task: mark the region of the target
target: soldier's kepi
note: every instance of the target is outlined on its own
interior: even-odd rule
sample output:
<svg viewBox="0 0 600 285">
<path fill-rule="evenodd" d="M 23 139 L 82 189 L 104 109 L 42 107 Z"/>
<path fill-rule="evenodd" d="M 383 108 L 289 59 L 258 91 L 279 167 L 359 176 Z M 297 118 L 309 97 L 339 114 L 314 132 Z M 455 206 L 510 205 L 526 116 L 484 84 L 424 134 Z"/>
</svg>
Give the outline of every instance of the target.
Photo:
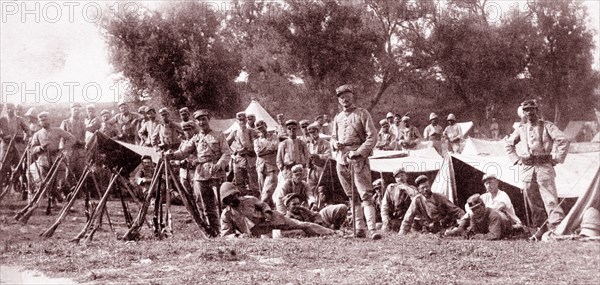
<svg viewBox="0 0 600 285">
<path fill-rule="evenodd" d="M 506 141 L 506 151 L 509 157 L 515 164 L 519 164 L 521 169 L 521 179 L 524 183 L 524 194 L 532 213 L 532 225 L 540 227 L 532 238 L 539 239 L 547 227 L 550 230 L 554 230 L 564 217 L 564 213 L 559 204 L 555 182 L 555 176 L 554 165 L 564 162 L 570 143 L 554 123 L 538 119 L 538 106 L 534 100 L 526 100 L 521 105 L 526 122 L 517 128 Z M 516 146 L 522 139 L 525 143 L 528 152 L 525 156 L 519 157 L 516 152 Z M 548 217 L 547 224 L 543 221 Z"/>
<path fill-rule="evenodd" d="M 332 123 L 332 132 L 331 143 L 337 162 L 337 173 L 342 186 L 348 197 L 355 197 L 351 200 L 354 217 L 354 222 L 357 230 L 356 237 L 366 237 L 366 229 L 368 228 L 371 238 L 380 239 L 381 235 L 376 232 L 376 210 L 374 206 L 370 167 L 368 158 L 377 142 L 377 131 L 370 113 L 365 109 L 354 106 L 354 92 L 351 85 L 342 85 L 336 89 L 336 94 L 343 111 L 337 114 Z"/>
</svg>

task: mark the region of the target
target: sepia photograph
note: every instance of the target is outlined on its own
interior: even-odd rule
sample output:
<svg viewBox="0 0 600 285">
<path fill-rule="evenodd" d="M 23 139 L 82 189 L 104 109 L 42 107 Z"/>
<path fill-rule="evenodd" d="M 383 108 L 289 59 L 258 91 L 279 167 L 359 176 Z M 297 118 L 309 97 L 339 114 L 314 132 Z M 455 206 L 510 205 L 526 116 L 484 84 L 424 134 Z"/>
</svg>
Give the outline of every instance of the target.
<svg viewBox="0 0 600 285">
<path fill-rule="evenodd" d="M 600 285 L 600 0 L 106 0 L 84 1 L 50 0 L 0 0 L 0 284 L 293 284 L 565 284 Z"/>
</svg>

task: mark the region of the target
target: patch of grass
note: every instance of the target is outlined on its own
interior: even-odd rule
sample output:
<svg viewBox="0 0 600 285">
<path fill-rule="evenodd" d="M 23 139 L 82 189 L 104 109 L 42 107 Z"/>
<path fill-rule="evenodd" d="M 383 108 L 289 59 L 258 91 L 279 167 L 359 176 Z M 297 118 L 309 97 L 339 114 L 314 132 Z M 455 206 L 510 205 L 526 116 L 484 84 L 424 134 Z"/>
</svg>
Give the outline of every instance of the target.
<svg viewBox="0 0 600 285">
<path fill-rule="evenodd" d="M 220 239 L 204 240 L 199 238 L 197 225 L 183 222 L 187 216 L 184 207 L 173 207 L 174 235 L 171 239 L 160 240 L 152 238 L 152 231 L 144 225 L 141 241 L 133 242 L 117 240 L 126 230 L 123 217 L 119 215 L 120 203 L 111 201 L 108 206 L 117 235 L 111 232 L 105 223 L 89 245 L 72 244 L 68 241 L 81 230 L 85 222 L 81 201 L 76 203 L 77 210 L 66 219 L 52 238 L 42 239 L 37 235 L 53 222 L 56 214 L 47 217 L 40 208 L 25 226 L 11 219 L 15 212 L 25 204 L 21 201 L 9 200 L 12 205 L 0 207 L 0 263 L 17 265 L 40 270 L 51 276 L 69 277 L 81 282 L 100 284 L 120 283 L 135 284 L 390 284 L 511 284 L 519 283 L 543 284 L 600 284 L 600 244 L 569 241 L 557 243 L 536 243 L 520 240 L 490 242 L 444 239 L 431 235 L 412 234 L 404 237 L 389 235 L 380 241 L 345 239 L 333 237 L 294 239 Z"/>
</svg>

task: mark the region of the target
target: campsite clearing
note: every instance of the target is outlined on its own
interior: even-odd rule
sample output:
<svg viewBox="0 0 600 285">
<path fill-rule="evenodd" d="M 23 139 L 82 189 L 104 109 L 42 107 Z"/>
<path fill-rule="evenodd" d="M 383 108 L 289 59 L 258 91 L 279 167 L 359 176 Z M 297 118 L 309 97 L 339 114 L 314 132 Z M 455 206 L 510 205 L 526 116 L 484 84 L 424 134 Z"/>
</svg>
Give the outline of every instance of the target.
<svg viewBox="0 0 600 285">
<path fill-rule="evenodd" d="M 68 242 L 84 225 L 85 219 L 81 203 L 76 203 L 74 210 L 58 229 L 54 237 L 45 240 L 37 236 L 54 220 L 55 215 L 45 216 L 42 209 L 38 209 L 27 225 L 22 225 L 11 219 L 15 212 L 26 204 L 11 197 L 0 209 L 0 266 L 18 266 L 41 271 L 52 277 L 66 277 L 82 283 L 106 284 L 111 283 L 144 284 L 373 284 L 485 284 L 600 284 L 600 243 L 564 241 L 559 243 L 536 243 L 520 240 L 491 242 L 442 239 L 433 235 L 412 234 L 406 237 L 391 235 L 380 241 L 346 239 L 337 237 L 323 238 L 291 239 L 203 240 L 199 238 L 197 225 L 183 223 L 187 215 L 183 207 L 174 207 L 174 235 L 173 239 L 157 240 L 149 237 L 151 231 L 147 226 L 142 229 L 143 240 L 135 242 L 118 241 L 106 223 L 89 245 L 76 245 Z M 126 230 L 119 202 L 110 201 L 108 207 L 116 231 L 120 236 Z"/>
</svg>

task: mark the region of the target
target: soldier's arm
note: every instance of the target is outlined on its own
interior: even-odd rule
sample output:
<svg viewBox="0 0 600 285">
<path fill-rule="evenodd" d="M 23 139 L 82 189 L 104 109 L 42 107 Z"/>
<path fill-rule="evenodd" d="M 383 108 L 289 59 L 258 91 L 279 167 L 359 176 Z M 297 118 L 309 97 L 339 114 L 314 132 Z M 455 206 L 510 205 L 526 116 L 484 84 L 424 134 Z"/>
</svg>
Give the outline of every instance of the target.
<svg viewBox="0 0 600 285">
<path fill-rule="evenodd" d="M 74 136 L 70 133 L 62 129 L 60 129 L 60 131 L 59 135 L 63 142 L 64 148 L 66 149 L 70 149 L 75 144 L 76 140 Z"/>
<path fill-rule="evenodd" d="M 337 115 L 334 119 L 331 123 L 331 133 L 330 144 L 333 150 L 337 151 L 337 149 L 336 145 L 338 141 L 339 138 L 337 136 L 337 130 L 338 128 L 337 123 L 335 118 L 337 117 Z"/>
<path fill-rule="evenodd" d="M 322 145 L 323 152 L 319 156 L 319 158 L 324 160 L 332 157 L 331 147 L 329 143 L 327 141 L 323 140 Z"/>
<path fill-rule="evenodd" d="M 412 132 L 413 132 L 415 137 L 418 139 L 422 139 L 421 135 L 417 128 L 415 126 L 413 129 L 412 127 Z"/>
<path fill-rule="evenodd" d="M 399 234 L 404 235 L 402 234 L 407 234 L 410 232 L 414 219 L 416 215 L 416 207 L 417 199 L 422 198 L 422 196 L 418 197 L 416 197 L 411 203 L 403 219 L 399 233 Z"/>
<path fill-rule="evenodd" d="M 139 137 L 140 138 L 144 141 L 145 141 L 148 135 L 147 126 L 148 122 L 143 122 L 145 123 L 142 123 L 140 128 L 137 133 Z"/>
<path fill-rule="evenodd" d="M 457 220 L 461 218 L 465 214 L 464 210 L 457 206 L 453 203 L 445 196 L 441 194 L 439 194 L 437 200 L 448 210 L 448 214 L 452 217 Z"/>
<path fill-rule="evenodd" d="M 39 139 L 39 135 L 36 131 L 32 137 L 31 142 L 31 150 L 33 154 L 36 154 L 43 151 L 42 148 L 41 143 Z"/>
<path fill-rule="evenodd" d="M 356 152 L 362 156 L 362 157 L 367 158 L 370 154 L 377 143 L 377 130 L 370 114 L 365 109 L 361 113 L 361 120 L 364 127 L 365 133 L 366 133 L 365 140 L 357 150 Z"/>
<path fill-rule="evenodd" d="M 217 138 L 219 142 L 220 152 L 221 150 L 221 156 L 216 164 L 219 165 L 220 169 L 225 170 L 231 158 L 231 151 L 229 147 L 226 142 L 225 138 L 223 134 L 219 134 Z"/>
<path fill-rule="evenodd" d="M 163 125 L 158 125 L 153 131 L 153 132 L 151 135 L 151 145 L 156 148 L 157 147 L 158 147 L 161 142 L 160 141 L 160 132 L 163 127 Z"/>
<path fill-rule="evenodd" d="M 220 233 L 221 237 L 235 237 L 238 235 L 236 229 L 235 223 L 228 213 L 229 212 L 224 212 L 221 214 L 220 225 L 221 223 L 221 228 Z"/>
<path fill-rule="evenodd" d="M 282 171 L 284 168 L 284 157 L 285 145 L 285 141 L 283 141 L 279 143 L 278 148 L 276 160 L 276 164 L 279 170 Z"/>
<path fill-rule="evenodd" d="M 302 181 L 302 183 L 306 190 L 307 200 L 309 207 L 311 207 L 314 205 L 316 205 L 317 201 L 315 194 L 312 188 L 306 182 Z"/>
<path fill-rule="evenodd" d="M 182 143 L 177 151 L 176 151 L 172 154 L 174 159 L 180 160 L 195 152 L 196 150 L 196 138 L 195 136 L 186 143 Z"/>
<path fill-rule="evenodd" d="M 89 121 L 85 126 L 85 130 L 89 132 L 93 133 L 97 131 L 101 128 L 101 123 L 99 119 L 98 118 L 94 118 L 94 119 Z"/>
<path fill-rule="evenodd" d="M 31 136 L 32 135 L 31 131 L 28 126 L 22 118 L 20 118 L 19 123 L 19 127 L 25 135 L 25 138 L 27 138 Z"/>
<path fill-rule="evenodd" d="M 513 131 L 513 132 L 505 141 L 505 150 L 510 159 L 513 164 L 517 164 L 519 160 L 519 157 L 516 152 L 516 145 L 521 141 L 519 129 L 518 128 Z"/>
<path fill-rule="evenodd" d="M 232 146 L 231 145 L 235 139 L 236 133 L 237 133 L 236 130 L 232 130 L 234 131 L 231 131 L 228 135 L 226 139 L 226 142 L 228 146 Z"/>
<path fill-rule="evenodd" d="M 554 154 L 554 158 L 557 163 L 563 163 L 567 155 L 570 144 L 569 140 L 566 137 L 562 131 L 560 131 L 556 125 L 552 123 L 546 122 L 546 128 L 549 135 L 554 141 L 556 145 L 556 153 Z"/>
</svg>

